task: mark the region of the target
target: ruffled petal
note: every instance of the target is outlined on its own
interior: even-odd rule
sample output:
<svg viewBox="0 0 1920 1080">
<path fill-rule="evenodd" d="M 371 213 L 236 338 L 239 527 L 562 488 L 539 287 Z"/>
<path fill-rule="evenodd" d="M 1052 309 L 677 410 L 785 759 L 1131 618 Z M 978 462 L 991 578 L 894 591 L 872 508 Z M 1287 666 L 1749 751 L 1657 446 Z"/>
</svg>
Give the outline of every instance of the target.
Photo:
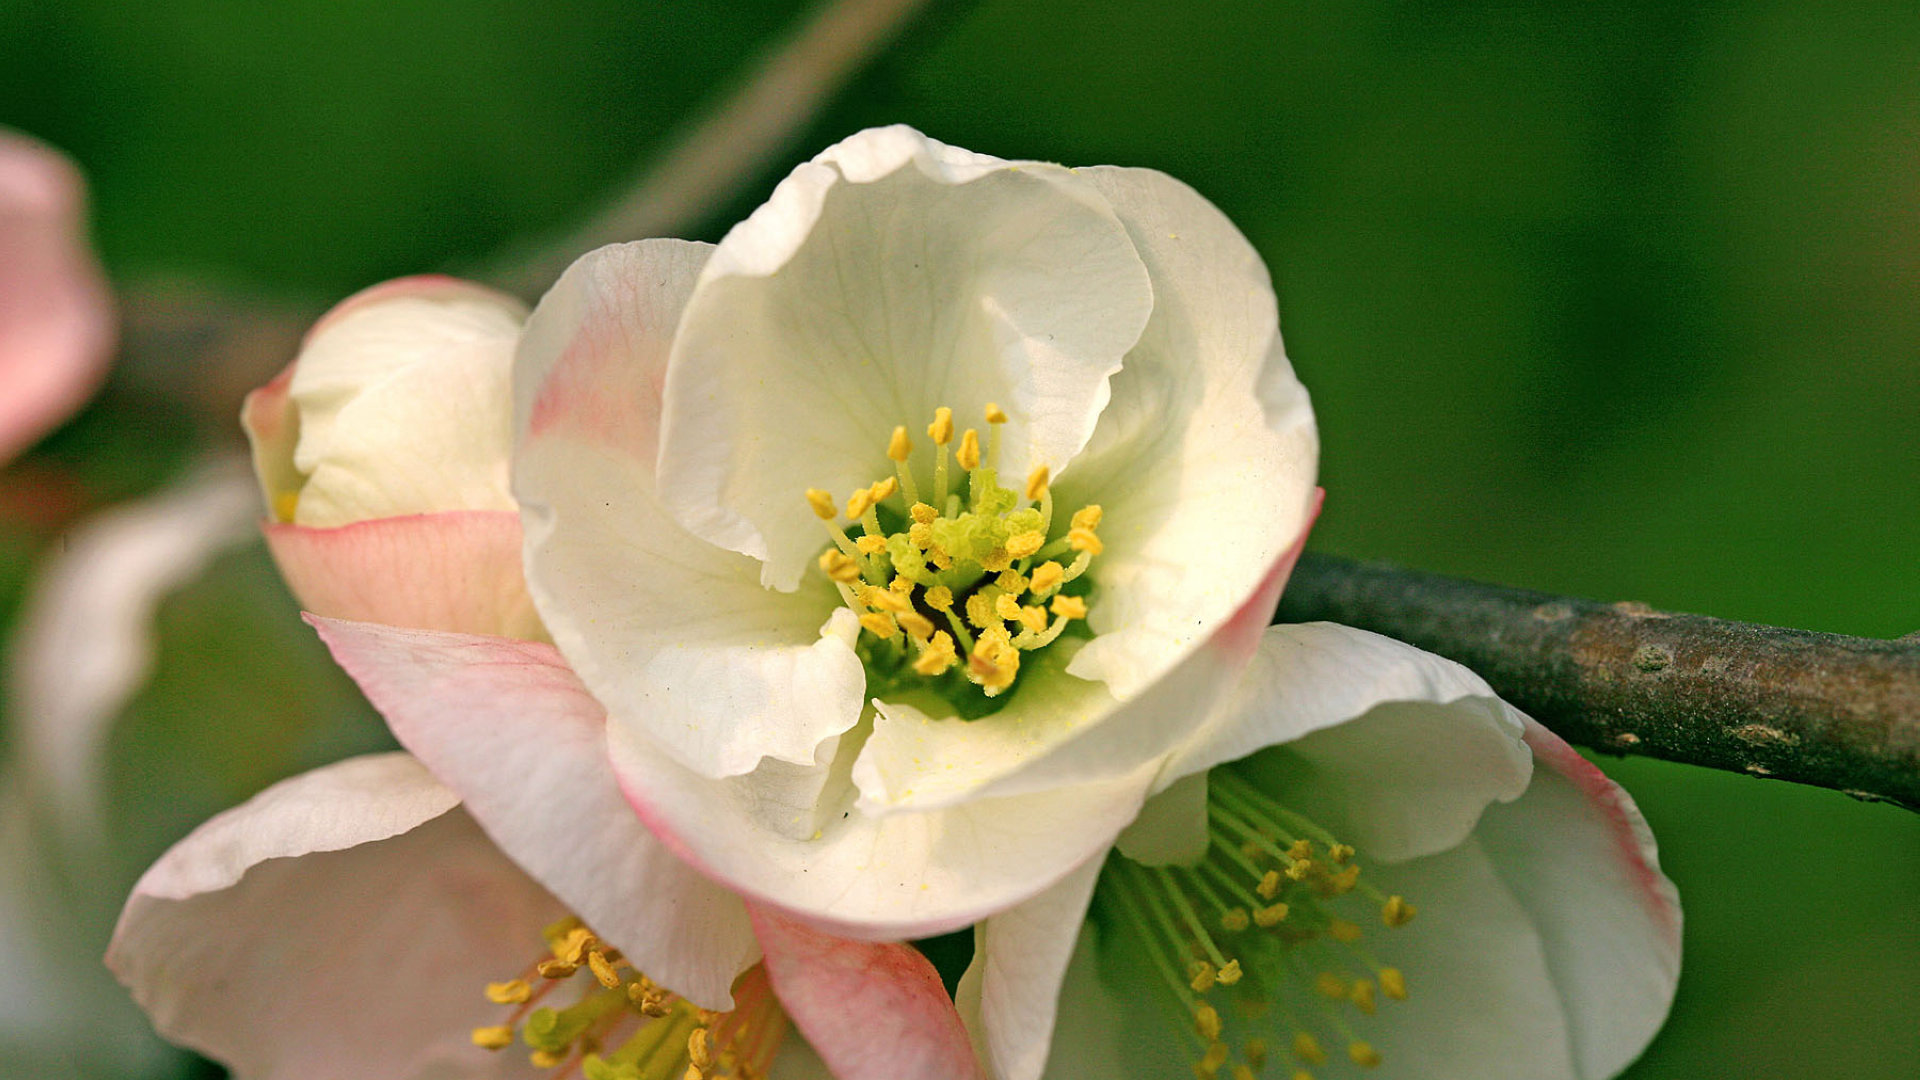
<svg viewBox="0 0 1920 1080">
<path fill-rule="evenodd" d="M 1511 801 L 1527 789 L 1532 757 L 1521 737 L 1523 716 L 1500 700 L 1480 678 L 1460 665 L 1379 635 L 1331 623 L 1271 626 L 1234 697 L 1168 764 L 1162 783 L 1250 754 L 1261 748 L 1285 743 L 1287 753 L 1259 759 L 1272 775 L 1268 787 L 1374 858 L 1397 861 L 1445 850 L 1467 837 L 1489 803 Z"/>
<path fill-rule="evenodd" d="M 507 479 L 511 421 L 510 368 L 525 309 L 517 300 L 482 286 L 441 277 L 420 277 L 388 282 L 343 301 L 311 330 L 283 391 L 270 384 L 261 400 L 243 409 L 243 418 L 272 418 L 274 401 L 283 392 L 297 415 L 291 459 L 293 472 L 304 479 L 291 520 L 303 526 L 329 527 L 370 519 L 451 510 L 514 510 Z M 262 477 L 284 476 L 285 414 L 255 430 L 256 457 L 268 460 Z M 277 515 L 285 519 L 285 491 L 268 491 Z"/>
<path fill-rule="evenodd" d="M 858 720 L 866 677 L 852 649 L 851 613 L 822 628 L 840 605 L 829 583 L 818 575 L 797 594 L 772 593 L 761 587 L 759 562 L 691 536 L 661 507 L 653 481 L 660 394 L 669 343 L 693 281 L 711 249 L 706 245 L 656 240 L 601 249 L 579 260 L 545 298 L 529 321 L 516 372 L 520 432 L 514 480 L 528 534 L 528 570 L 534 597 L 560 649 L 619 724 L 630 726 L 699 773 L 718 777 L 747 773 L 765 757 L 810 765 L 821 742 L 850 728 Z"/>
<path fill-rule="evenodd" d="M 139 882 L 123 914 L 107 958 L 164 1035 L 226 1063 L 239 1080 L 301 1080 L 313 1076 L 378 1074 L 398 1079 L 534 1075 L 521 1055 L 490 1055 L 470 1045 L 469 1030 L 489 1018 L 479 988 L 522 967 L 541 927 L 560 914 L 555 901 L 505 859 L 456 806 L 456 798 L 404 753 L 350 759 L 285 782 L 202 826 L 163 857 Z"/>
<path fill-rule="evenodd" d="M 1017 479 L 1043 463 L 1059 475 L 1089 438 L 1122 357 L 1137 339 L 1152 306 L 1152 286 L 1126 232 L 1095 188 L 1060 166 L 1006 162 L 945 146 L 902 126 L 860 132 L 795 170 L 762 207 L 723 238 L 690 301 L 676 337 L 666 390 L 660 473 L 665 502 L 693 532 L 723 547 L 767 560 L 762 581 L 779 590 L 793 590 L 825 540 L 802 495 L 811 486 L 845 496 L 894 472 L 885 452 L 894 425 L 907 425 L 916 442 L 937 406 L 952 406 L 959 426 L 978 426 L 986 404 L 999 403 L 1010 418 L 1002 434 L 1001 472 Z"/>
<path fill-rule="evenodd" d="M 1532 783 L 1520 800 L 1487 809 L 1476 835 L 1493 866 L 1540 933 L 1554 986 L 1569 1022 L 1573 1054 L 1580 1080 L 1603 1080 L 1616 1074 L 1638 1057 L 1664 1021 L 1676 990 L 1681 958 L 1681 912 L 1676 889 L 1660 870 L 1654 839 L 1629 795 L 1546 728 L 1528 719 L 1525 739 L 1537 758 Z"/>
<path fill-rule="evenodd" d="M 387 718 L 397 737 L 465 800 L 466 808 L 503 850 L 648 975 L 706 1008 L 728 1008 L 733 980 L 758 954 L 740 900 L 692 871 L 652 836 L 624 801 L 610 770 L 604 744 L 605 714 L 548 645 L 313 619 L 337 659 Z"/>
<path fill-rule="evenodd" d="M 446 512 L 374 519 L 328 529 L 272 522 L 263 528 L 268 545 L 287 583 L 304 608 L 322 616 L 418 628 L 538 639 L 546 636 L 526 588 L 521 565 L 520 517 L 509 510 Z"/>
<path fill-rule="evenodd" d="M 115 341 L 112 301 L 85 236 L 85 185 L 77 169 L 63 155 L 38 141 L 0 129 L 0 464 L 4 464 L 79 407 L 101 383 Z"/>
<path fill-rule="evenodd" d="M 1061 989 L 1093 888 L 1105 859 L 1095 857 L 1040 895 L 982 922 L 976 928 L 974 958 L 956 989 L 955 1002 L 973 1037 L 978 1054 L 990 1080 L 1039 1080 L 1048 1055 Z M 1078 1075 L 1106 1075 L 1084 1071 Z"/>
<path fill-rule="evenodd" d="M 770 908 L 752 904 L 748 910 L 765 953 L 767 974 L 787 1013 L 839 1080 L 974 1080 L 978 1071 L 968 1037 L 937 973 L 924 955 L 906 944 L 854 941 L 825 934 Z"/>
<path fill-rule="evenodd" d="M 1254 594 L 1276 561 L 1304 535 L 1316 509 L 1317 432 L 1308 396 L 1293 375 L 1280 341 L 1276 302 L 1265 266 L 1250 244 L 1218 209 L 1181 182 L 1153 170 L 1104 167 L 1077 172 L 1110 201 L 1151 274 L 1155 300 L 1152 318 L 1112 383 L 1113 396 L 1086 451 L 1056 487 L 1062 507 L 1098 502 L 1105 511 L 1099 534 L 1106 549 L 1096 562 L 1100 593 L 1088 619 L 1097 636 L 1073 659 L 1072 674 L 1104 682 L 1121 701 L 1134 697 L 1197 649 Z"/>
</svg>

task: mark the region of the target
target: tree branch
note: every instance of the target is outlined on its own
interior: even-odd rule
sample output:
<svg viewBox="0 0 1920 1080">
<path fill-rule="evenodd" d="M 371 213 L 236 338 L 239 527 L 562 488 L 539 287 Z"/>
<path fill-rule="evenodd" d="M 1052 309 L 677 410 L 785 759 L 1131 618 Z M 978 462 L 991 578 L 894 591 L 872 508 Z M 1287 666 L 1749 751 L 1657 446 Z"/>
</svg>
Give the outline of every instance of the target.
<svg viewBox="0 0 1920 1080">
<path fill-rule="evenodd" d="M 1639 755 L 1831 788 L 1863 800 L 1889 801 L 1920 812 L 1920 639 L 1876 640 L 1661 612 L 1639 603 L 1607 604 L 1491 585 L 1311 553 L 1301 560 L 1279 605 L 1279 621 L 1334 621 L 1378 632 L 1461 662 L 1483 676 L 1497 692 L 1569 741 L 1611 753 Z"/>
</svg>

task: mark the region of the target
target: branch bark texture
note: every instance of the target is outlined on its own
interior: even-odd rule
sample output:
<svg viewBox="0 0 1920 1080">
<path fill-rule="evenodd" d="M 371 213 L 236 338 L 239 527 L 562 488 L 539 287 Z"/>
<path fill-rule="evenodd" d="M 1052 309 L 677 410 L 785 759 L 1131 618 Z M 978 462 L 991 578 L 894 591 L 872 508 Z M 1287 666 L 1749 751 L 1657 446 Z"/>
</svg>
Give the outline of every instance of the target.
<svg viewBox="0 0 1920 1080">
<path fill-rule="evenodd" d="M 1864 800 L 1889 801 L 1920 812 L 1920 637 L 1883 641 L 1662 612 L 1635 602 L 1607 604 L 1485 584 L 1311 553 L 1301 560 L 1279 605 L 1279 621 L 1334 621 L 1385 634 L 1463 663 L 1484 677 L 1499 693 L 1569 741 L 1612 753 L 1641 755 L 1831 788 Z"/>
</svg>

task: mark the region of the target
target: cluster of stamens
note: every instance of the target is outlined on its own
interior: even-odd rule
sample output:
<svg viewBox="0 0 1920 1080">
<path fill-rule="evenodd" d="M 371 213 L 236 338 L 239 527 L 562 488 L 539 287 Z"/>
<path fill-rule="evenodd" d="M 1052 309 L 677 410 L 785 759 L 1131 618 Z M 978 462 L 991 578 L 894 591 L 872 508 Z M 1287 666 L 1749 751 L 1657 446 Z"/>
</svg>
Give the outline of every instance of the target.
<svg viewBox="0 0 1920 1080">
<path fill-rule="evenodd" d="M 1285 1032 L 1292 1080 L 1313 1080 L 1312 1070 L 1330 1063 L 1327 1045 L 1345 1045 L 1345 1059 L 1364 1069 L 1380 1065 L 1380 1053 L 1353 1029 L 1354 1017 L 1372 1017 L 1382 1000 L 1405 1000 L 1408 986 L 1400 969 L 1382 964 L 1368 947 L 1360 913 L 1369 905 L 1386 928 L 1404 927 L 1415 916 L 1415 906 L 1362 880 L 1353 849 L 1226 766 L 1209 774 L 1208 815 L 1212 842 L 1204 859 L 1190 867 L 1146 867 L 1116 853 L 1109 859 L 1096 894 L 1096 910 L 1111 941 L 1133 943 L 1181 1009 L 1180 1025 L 1195 1042 L 1197 1080 L 1253 1080 L 1276 1055 L 1262 1032 Z M 1235 1027 L 1245 1027 L 1236 1063 L 1232 1034 Z"/>
<path fill-rule="evenodd" d="M 1100 505 L 1087 505 L 1071 515 L 1057 537 L 1049 468 L 1036 467 L 1018 492 L 999 486 L 996 466 L 1005 411 L 990 403 L 984 412 L 989 432 L 984 452 L 977 429 L 965 429 L 954 448 L 955 429 L 950 408 L 940 407 L 926 431 L 934 446 L 932 484 L 923 489 L 911 463 L 914 446 L 905 426 L 895 427 L 886 450 L 896 473 L 852 493 L 843 506 L 848 526 L 840 524 L 841 506 L 829 491 L 808 488 L 805 497 L 833 540 L 817 563 L 860 621 L 862 658 L 883 683 L 910 675 L 933 681 L 963 679 L 991 699 L 1013 686 L 1023 654 L 1050 645 L 1089 610 L 1084 572 L 1102 550 Z"/>
<path fill-rule="evenodd" d="M 734 987 L 736 1008 L 723 1014 L 699 1008 L 647 978 L 573 916 L 544 928 L 547 951 L 517 977 L 485 986 L 487 1001 L 514 1009 L 505 1022 L 473 1029 L 472 1043 L 490 1051 L 505 1051 L 518 1037 L 534 1066 L 554 1070 L 554 1080 L 578 1075 L 587 1080 L 763 1080 L 788 1023 L 759 965 L 742 975 Z M 571 1003 L 556 1007 L 544 1003 L 570 986 L 578 990 Z"/>
</svg>

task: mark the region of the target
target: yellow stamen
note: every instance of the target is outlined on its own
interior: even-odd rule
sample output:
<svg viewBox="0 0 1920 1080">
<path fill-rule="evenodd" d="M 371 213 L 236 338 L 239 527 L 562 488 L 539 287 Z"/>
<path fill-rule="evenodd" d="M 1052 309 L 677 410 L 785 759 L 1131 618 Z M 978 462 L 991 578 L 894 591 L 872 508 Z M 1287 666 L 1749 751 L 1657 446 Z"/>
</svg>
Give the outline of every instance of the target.
<svg viewBox="0 0 1920 1080">
<path fill-rule="evenodd" d="M 1349 992 L 1349 985 L 1342 977 L 1335 973 L 1328 971 L 1323 971 L 1316 976 L 1314 986 L 1315 990 L 1323 996 L 1333 1000 L 1345 1000 Z"/>
<path fill-rule="evenodd" d="M 855 539 L 855 545 L 864 555 L 874 555 L 886 550 L 887 542 L 886 537 L 873 535 L 864 535 Z"/>
<path fill-rule="evenodd" d="M 536 1067 L 549 1069 L 558 1067 L 566 1059 L 564 1054 L 546 1050 L 537 1050 L 529 1055 L 529 1061 Z"/>
<path fill-rule="evenodd" d="M 953 597 L 952 590 L 946 586 L 935 586 L 925 591 L 924 598 L 928 606 L 938 611 L 950 611 L 953 603 Z"/>
<path fill-rule="evenodd" d="M 929 436 L 936 445 L 945 446 L 951 441 L 954 431 L 951 409 L 945 406 L 936 408 L 934 421 L 927 429 Z"/>
<path fill-rule="evenodd" d="M 1238 957 L 1230 960 L 1217 971 L 1217 979 L 1221 985 L 1231 986 L 1237 984 L 1244 975 Z"/>
<path fill-rule="evenodd" d="M 1404 975 L 1399 969 L 1391 967 L 1383 967 L 1377 973 L 1382 994 L 1393 1000 L 1407 1000 L 1407 989 Z"/>
<path fill-rule="evenodd" d="M 1203 1003 L 1196 1010 L 1196 1031 L 1203 1038 L 1210 1041 L 1218 1040 L 1222 1030 L 1222 1022 L 1218 1011 L 1211 1005 Z"/>
<path fill-rule="evenodd" d="M 993 610 L 998 617 L 1005 620 L 1017 620 L 1021 618 L 1021 607 L 1014 597 L 1006 594 L 1001 594 L 994 601 Z"/>
<path fill-rule="evenodd" d="M 1210 962 L 1204 961 L 1195 961 L 1190 967 L 1190 980 L 1189 985 L 1194 992 L 1201 993 L 1211 990 L 1218 980 L 1216 970 Z"/>
<path fill-rule="evenodd" d="M 929 677 L 936 677 L 943 674 L 959 661 L 952 636 L 945 631 L 938 631 L 933 636 L 927 646 L 915 660 L 912 666 L 917 673 Z"/>
<path fill-rule="evenodd" d="M 878 610 L 897 615 L 913 611 L 910 601 L 892 588 L 869 588 L 859 591 L 859 595 L 862 601 L 869 606 Z"/>
<path fill-rule="evenodd" d="M 1353 1040 L 1348 1047 L 1348 1055 L 1355 1064 L 1365 1068 L 1371 1068 L 1378 1067 L 1382 1060 L 1377 1050 L 1368 1043 L 1360 1040 Z"/>
<path fill-rule="evenodd" d="M 831 580 L 844 584 L 849 584 L 860 579 L 862 570 L 855 560 L 836 548 L 829 548 L 819 558 L 819 565 Z"/>
<path fill-rule="evenodd" d="M 846 516 L 851 520 L 859 520 L 873 504 L 872 492 L 870 488 L 856 490 L 846 504 Z"/>
<path fill-rule="evenodd" d="M 477 1027 L 472 1030 L 471 1037 L 473 1045 L 488 1050 L 497 1051 L 511 1045 L 514 1036 L 513 1029 L 506 1025 Z"/>
<path fill-rule="evenodd" d="M 494 982 L 486 984 L 485 995 L 488 1001 L 501 1005 L 525 1003 L 531 997 L 532 989 L 529 983 L 522 979 L 513 979 L 503 982 Z"/>
<path fill-rule="evenodd" d="M 889 442 L 887 453 L 889 458 L 896 463 L 904 462 L 909 459 L 913 446 L 905 426 L 901 425 L 894 428 Z"/>
<path fill-rule="evenodd" d="M 1417 913 L 1417 908 L 1399 895 L 1389 897 L 1383 905 L 1381 914 L 1383 922 L 1390 928 L 1402 927 L 1411 921 Z"/>
<path fill-rule="evenodd" d="M 619 989 L 623 982 L 613 965 L 602 951 L 594 950 L 587 953 L 588 967 L 601 985 L 608 989 Z"/>
<path fill-rule="evenodd" d="M 1280 891 L 1283 883 L 1280 873 L 1274 870 L 1267 870 L 1255 890 L 1262 899 L 1272 900 Z"/>
<path fill-rule="evenodd" d="M 897 616 L 898 623 L 910 636 L 919 641 L 928 641 L 935 631 L 934 624 L 924 616 L 914 611 L 910 611 Z"/>
<path fill-rule="evenodd" d="M 1300 1031 L 1295 1034 L 1292 1041 L 1292 1052 L 1299 1059 L 1311 1065 L 1320 1065 L 1326 1063 L 1327 1055 L 1317 1039 L 1310 1032 Z"/>
<path fill-rule="evenodd" d="M 916 502 L 910 508 L 909 513 L 912 520 L 915 524 L 929 526 L 939 518 L 939 511 L 930 505 L 922 502 Z"/>
<path fill-rule="evenodd" d="M 276 519 L 283 523 L 289 523 L 295 520 L 299 498 L 299 493 L 295 491 L 282 491 L 275 495 L 273 501 L 273 508 Z"/>
<path fill-rule="evenodd" d="M 1254 921 L 1261 929 L 1269 929 L 1282 923 L 1291 911 L 1286 903 L 1277 903 L 1255 910 L 1253 917 Z"/>
<path fill-rule="evenodd" d="M 1349 999 L 1363 1014 L 1372 1015 L 1376 1012 L 1377 1007 L 1374 995 L 1374 986 L 1369 980 L 1359 979 L 1354 982 L 1349 994 Z"/>
<path fill-rule="evenodd" d="M 981 451 L 977 430 L 970 428 L 963 432 L 960 445 L 955 454 L 955 461 L 964 470 L 970 472 L 980 467 Z"/>
<path fill-rule="evenodd" d="M 1088 611 L 1087 606 L 1082 598 L 1069 596 L 1055 596 L 1050 606 L 1053 613 L 1066 618 L 1086 618 Z"/>
<path fill-rule="evenodd" d="M 1035 530 L 1010 536 L 1006 544 L 1006 551 L 1012 558 L 1026 558 L 1038 552 L 1045 543 L 1045 535 Z"/>
<path fill-rule="evenodd" d="M 1331 937 L 1340 942 L 1349 944 L 1359 941 L 1363 935 L 1363 931 L 1358 925 L 1344 919 L 1334 918 L 1329 920 L 1327 931 Z"/>
<path fill-rule="evenodd" d="M 1071 527 L 1092 530 L 1097 529 L 1103 520 L 1103 507 L 1098 504 L 1088 504 L 1073 514 L 1070 520 Z"/>
<path fill-rule="evenodd" d="M 709 1032 L 707 1028 L 701 1027 L 695 1029 L 689 1034 L 687 1047 L 690 1065 L 703 1070 L 710 1067 L 713 1062 Z"/>
<path fill-rule="evenodd" d="M 988 403 L 985 407 L 985 419 L 990 424 L 1003 424 L 1008 422 L 1008 415 L 995 403 Z"/>
<path fill-rule="evenodd" d="M 890 640 L 897 634 L 898 628 L 893 618 L 887 614 L 876 612 L 869 612 L 859 616 L 858 621 L 862 627 L 882 640 Z"/>
<path fill-rule="evenodd" d="M 1103 553 L 1104 545 L 1097 535 L 1090 529 L 1082 527 L 1073 527 L 1068 534 L 1068 544 L 1073 550 L 1085 552 L 1096 556 Z"/>
<path fill-rule="evenodd" d="M 837 515 L 837 508 L 833 498 L 830 493 L 822 489 L 814 488 L 808 488 L 805 492 L 806 499 L 815 514 L 823 520 L 832 521 Z"/>
<path fill-rule="evenodd" d="M 1050 470 L 1048 466 L 1042 465 L 1035 468 L 1028 476 L 1023 493 L 1028 501 L 1038 501 L 1048 490 L 1050 478 Z"/>
<path fill-rule="evenodd" d="M 1248 928 L 1251 920 L 1247 909 L 1240 907 L 1234 907 L 1222 913 L 1220 922 L 1223 930 L 1235 933 L 1242 932 Z"/>
<path fill-rule="evenodd" d="M 1046 610 L 1036 606 L 1021 606 L 1018 617 L 1022 625 L 1026 630 L 1036 634 L 1043 632 L 1047 627 L 1048 620 Z"/>
<path fill-rule="evenodd" d="M 887 477 L 869 486 L 869 490 L 871 502 L 876 505 L 899 490 L 899 482 L 897 477 Z"/>
<path fill-rule="evenodd" d="M 1057 562 L 1049 560 L 1034 569 L 1031 576 L 1030 587 L 1035 596 L 1044 597 L 1058 589 L 1063 582 L 1065 570 L 1063 566 Z"/>
<path fill-rule="evenodd" d="M 925 551 L 932 547 L 934 542 L 932 527 L 928 524 L 915 522 L 909 526 L 907 534 L 909 542 L 916 550 Z"/>
<path fill-rule="evenodd" d="M 976 628 L 984 630 L 995 622 L 993 606 L 984 594 L 976 593 L 968 597 L 965 607 L 966 621 Z"/>
</svg>

